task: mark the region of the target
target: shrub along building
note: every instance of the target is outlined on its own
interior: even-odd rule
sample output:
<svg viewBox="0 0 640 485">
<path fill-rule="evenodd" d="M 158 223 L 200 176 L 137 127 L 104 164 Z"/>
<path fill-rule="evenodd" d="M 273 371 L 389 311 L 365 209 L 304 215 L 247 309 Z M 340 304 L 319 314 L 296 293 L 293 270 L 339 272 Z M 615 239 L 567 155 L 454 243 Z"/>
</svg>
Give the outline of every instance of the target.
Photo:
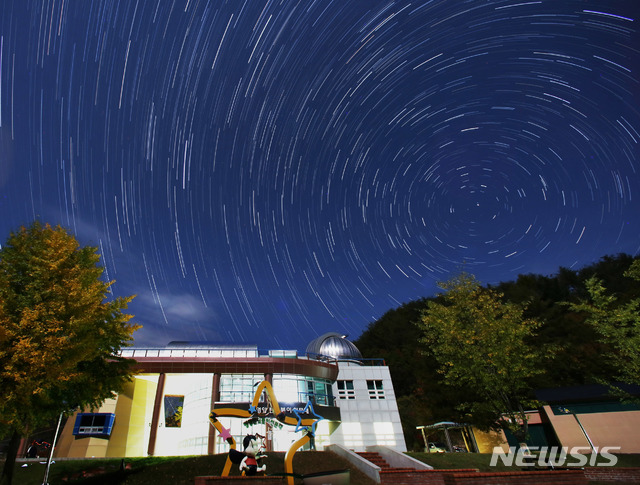
<svg viewBox="0 0 640 485">
<path fill-rule="evenodd" d="M 364 451 L 367 446 L 382 445 L 403 452 L 406 448 L 389 369 L 381 359 L 364 359 L 353 343 L 337 333 L 328 333 L 312 341 L 302 357 L 296 351 L 272 350 L 262 354 L 256 346 L 227 346 L 174 342 L 163 348 L 128 348 L 121 354 L 136 360 L 137 375 L 120 394 L 104 403 L 100 409 L 79 411 L 67 421 L 54 452 L 57 457 L 115 457 L 193 455 L 224 453 L 229 449 L 228 440 L 211 425 L 209 418 L 211 412 L 221 408 L 238 408 L 240 414 L 253 411 L 251 419 L 217 417 L 238 444 L 246 434 L 258 434 L 265 437 L 267 451 L 286 451 L 302 432 L 299 426 L 287 426 L 273 414 L 273 404 L 264 392 L 254 410 L 250 408 L 260 382 L 267 381 L 271 386 L 281 412 L 290 416 L 315 416 L 315 437 L 307 446 L 322 449 L 329 444 L 339 444 L 356 451 Z"/>
</svg>

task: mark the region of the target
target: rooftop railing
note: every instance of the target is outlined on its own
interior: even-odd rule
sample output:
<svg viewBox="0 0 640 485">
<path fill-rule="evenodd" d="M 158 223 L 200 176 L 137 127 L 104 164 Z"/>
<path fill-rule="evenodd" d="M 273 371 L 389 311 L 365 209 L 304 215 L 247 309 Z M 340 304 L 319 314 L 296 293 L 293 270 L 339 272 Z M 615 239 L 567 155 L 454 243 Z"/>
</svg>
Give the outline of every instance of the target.
<svg viewBox="0 0 640 485">
<path fill-rule="evenodd" d="M 192 357 L 193 358 L 254 358 L 259 357 L 258 349 L 237 349 L 195 348 L 128 348 L 122 350 L 120 354 L 122 357 L 135 358 L 169 357 L 178 358 Z"/>
<path fill-rule="evenodd" d="M 174 358 L 250 358 L 267 357 L 276 358 L 307 359 L 316 360 L 333 363 L 338 362 L 344 362 L 364 366 L 386 366 L 384 359 L 379 358 L 337 359 L 329 356 L 318 354 L 308 354 L 305 356 L 300 356 L 296 350 L 274 350 L 262 351 L 255 347 L 238 348 L 192 347 L 183 348 L 177 347 L 149 348 L 143 348 L 130 347 L 121 350 L 120 356 L 128 358 L 159 358 L 163 357 Z"/>
</svg>

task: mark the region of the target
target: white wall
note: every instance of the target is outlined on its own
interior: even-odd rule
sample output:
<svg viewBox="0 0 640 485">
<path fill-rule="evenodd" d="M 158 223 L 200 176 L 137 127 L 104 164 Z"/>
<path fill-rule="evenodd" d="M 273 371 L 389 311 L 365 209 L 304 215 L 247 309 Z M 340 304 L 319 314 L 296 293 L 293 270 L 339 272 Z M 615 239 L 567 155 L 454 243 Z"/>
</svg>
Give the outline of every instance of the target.
<svg viewBox="0 0 640 485">
<path fill-rule="evenodd" d="M 340 444 L 356 451 L 365 451 L 366 446 L 380 445 L 387 446 L 401 452 L 407 451 L 393 386 L 388 367 L 384 366 L 361 366 L 350 363 L 339 363 L 339 372 L 337 380 L 352 380 L 354 385 L 355 399 L 340 399 L 336 383 L 333 387 L 334 395 L 341 414 L 341 424 L 331 437 L 331 442 Z M 382 380 L 385 399 L 371 399 L 367 385 L 368 380 Z"/>
<path fill-rule="evenodd" d="M 207 454 L 208 436 L 210 424 L 208 418 L 211 408 L 212 374 L 167 374 L 166 376 L 155 449 L 155 455 L 160 456 L 193 455 Z M 184 401 L 181 428 L 168 428 L 164 426 L 164 395 L 184 395 Z"/>
</svg>

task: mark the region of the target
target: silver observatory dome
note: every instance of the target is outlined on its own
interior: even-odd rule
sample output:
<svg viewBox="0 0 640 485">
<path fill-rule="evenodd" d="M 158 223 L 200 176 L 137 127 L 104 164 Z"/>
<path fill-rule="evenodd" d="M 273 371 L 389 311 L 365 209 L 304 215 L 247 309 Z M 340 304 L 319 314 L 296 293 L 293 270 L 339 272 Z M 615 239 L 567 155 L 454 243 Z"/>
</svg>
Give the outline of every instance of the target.
<svg viewBox="0 0 640 485">
<path fill-rule="evenodd" d="M 358 349 L 351 341 L 347 340 L 346 336 L 335 332 L 329 332 L 315 339 L 309 343 L 306 349 L 306 353 L 307 357 L 323 360 L 325 359 L 346 360 L 358 360 L 362 359 L 362 355 Z"/>
</svg>

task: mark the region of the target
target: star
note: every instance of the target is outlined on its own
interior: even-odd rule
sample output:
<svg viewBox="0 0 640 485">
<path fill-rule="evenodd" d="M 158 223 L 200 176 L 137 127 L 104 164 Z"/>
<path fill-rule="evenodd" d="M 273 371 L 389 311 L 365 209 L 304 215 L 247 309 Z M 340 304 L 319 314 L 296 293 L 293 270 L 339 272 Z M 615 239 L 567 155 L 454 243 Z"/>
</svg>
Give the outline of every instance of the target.
<svg viewBox="0 0 640 485">
<path fill-rule="evenodd" d="M 313 423 L 311 427 L 311 433 L 315 435 L 316 427 L 318 422 L 324 419 L 324 418 L 316 413 L 314 409 L 311 401 L 309 400 L 306 405 L 302 412 L 301 412 L 296 409 L 292 410 L 298 419 L 298 422 L 296 426 L 295 433 L 303 429 L 308 429 L 308 426 L 302 426 L 302 414 L 308 413 L 317 419 Z"/>
<path fill-rule="evenodd" d="M 220 432 L 219 436 L 224 440 L 226 440 L 230 438 L 231 436 L 230 431 L 226 428 L 221 425 L 220 424 L 220 428 L 219 432 Z"/>
</svg>

